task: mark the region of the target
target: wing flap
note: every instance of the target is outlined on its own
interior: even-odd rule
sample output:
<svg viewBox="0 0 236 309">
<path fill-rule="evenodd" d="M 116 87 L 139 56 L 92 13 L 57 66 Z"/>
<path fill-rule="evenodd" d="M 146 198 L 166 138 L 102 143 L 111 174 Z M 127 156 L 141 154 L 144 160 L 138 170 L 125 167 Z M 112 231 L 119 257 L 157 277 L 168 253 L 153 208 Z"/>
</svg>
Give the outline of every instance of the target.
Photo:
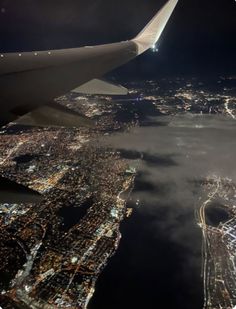
<svg viewBox="0 0 236 309">
<path fill-rule="evenodd" d="M 59 105 L 55 103 L 56 104 L 46 105 L 38 108 L 17 119 L 15 123 L 24 125 L 33 126 L 38 126 L 42 127 L 46 126 L 57 127 L 76 127 L 78 128 L 82 126 L 89 127 L 95 124 L 88 118 L 68 109 L 68 108 Z"/>
<path fill-rule="evenodd" d="M 84 85 L 80 86 L 73 90 L 73 92 L 77 93 L 86 94 L 91 94 L 110 95 L 126 95 L 128 94 L 128 90 L 124 87 L 120 85 L 116 85 L 110 82 L 104 80 L 94 79 L 89 82 L 85 83 Z"/>
</svg>

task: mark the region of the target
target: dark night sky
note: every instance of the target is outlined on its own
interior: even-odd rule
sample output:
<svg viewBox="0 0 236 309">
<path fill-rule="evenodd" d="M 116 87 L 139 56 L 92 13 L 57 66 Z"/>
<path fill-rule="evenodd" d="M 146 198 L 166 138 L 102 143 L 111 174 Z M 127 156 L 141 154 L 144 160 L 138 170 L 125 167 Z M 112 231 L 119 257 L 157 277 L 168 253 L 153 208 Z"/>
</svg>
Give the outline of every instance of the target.
<svg viewBox="0 0 236 309">
<path fill-rule="evenodd" d="M 117 1 L 105 0 L 22 0 L 18 1 L 12 0 L 0 0 L 0 52 L 37 50 L 72 47 L 112 42 L 131 38 L 141 29 L 165 2 L 164 0 L 121 0 Z M 236 74 L 236 64 L 235 60 L 236 50 L 236 0 L 179 0 L 179 3 L 159 43 L 159 52 L 155 54 L 149 52 L 119 70 L 119 74 L 129 74 L 140 76 L 151 76 L 159 73 L 163 75 L 185 75 Z"/>
</svg>

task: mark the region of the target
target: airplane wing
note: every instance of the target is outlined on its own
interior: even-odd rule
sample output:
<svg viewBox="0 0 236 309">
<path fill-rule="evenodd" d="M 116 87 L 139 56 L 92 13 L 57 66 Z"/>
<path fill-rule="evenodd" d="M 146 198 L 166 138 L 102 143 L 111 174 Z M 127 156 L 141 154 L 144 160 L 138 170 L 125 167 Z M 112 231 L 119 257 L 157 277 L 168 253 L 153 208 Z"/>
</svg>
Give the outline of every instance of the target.
<svg viewBox="0 0 236 309">
<path fill-rule="evenodd" d="M 5 123 L 14 120 L 15 118 L 52 101 L 56 98 L 70 91 L 95 79 L 101 78 L 106 73 L 126 63 L 154 45 L 159 38 L 176 5 L 179 0 L 169 0 L 166 4 L 151 21 L 138 36 L 131 40 L 117 43 L 95 46 L 88 46 L 79 48 L 45 51 L 36 52 L 16 53 L 0 54 L 0 123 Z M 96 88 L 98 86 L 92 85 Z"/>
</svg>

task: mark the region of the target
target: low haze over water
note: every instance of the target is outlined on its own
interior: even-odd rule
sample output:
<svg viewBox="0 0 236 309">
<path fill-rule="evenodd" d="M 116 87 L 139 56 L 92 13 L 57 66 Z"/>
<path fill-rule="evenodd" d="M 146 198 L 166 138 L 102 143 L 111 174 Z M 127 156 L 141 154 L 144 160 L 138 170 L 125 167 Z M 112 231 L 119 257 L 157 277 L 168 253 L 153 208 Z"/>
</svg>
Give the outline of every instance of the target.
<svg viewBox="0 0 236 309">
<path fill-rule="evenodd" d="M 223 91 L 221 81 L 216 82 L 208 81 L 207 85 L 200 81 L 189 83 L 176 91 L 175 87 L 183 83 L 172 81 L 163 83 L 171 85 L 168 91 L 163 85 L 149 96 L 143 97 L 137 103 L 124 103 L 121 109 L 127 109 L 126 118 L 133 111 L 137 115 L 142 111 L 139 118 L 141 125 L 126 133 L 118 133 L 105 139 L 105 143 L 119 150 L 124 157 L 133 160 L 142 159 L 141 165 L 128 207 L 134 207 L 134 215 L 123 224 L 121 231 L 123 236 L 117 253 L 111 260 L 98 281 L 95 295 L 90 304 L 89 309 L 102 308 L 131 308 L 157 307 L 189 309 L 202 308 L 204 295 L 202 272 L 202 236 L 195 212 L 200 206 L 205 197 L 201 184 L 205 179 L 213 177 L 228 178 L 236 182 L 233 164 L 236 153 L 234 103 L 233 97 L 228 106 L 226 101 L 235 90 L 234 86 Z M 218 219 L 212 218 L 223 222 L 226 218 L 222 211 L 218 211 Z M 160 83 L 153 82 L 153 90 Z M 147 88 L 140 91 L 146 94 Z M 158 93 L 162 93 L 162 97 L 158 97 Z"/>
</svg>

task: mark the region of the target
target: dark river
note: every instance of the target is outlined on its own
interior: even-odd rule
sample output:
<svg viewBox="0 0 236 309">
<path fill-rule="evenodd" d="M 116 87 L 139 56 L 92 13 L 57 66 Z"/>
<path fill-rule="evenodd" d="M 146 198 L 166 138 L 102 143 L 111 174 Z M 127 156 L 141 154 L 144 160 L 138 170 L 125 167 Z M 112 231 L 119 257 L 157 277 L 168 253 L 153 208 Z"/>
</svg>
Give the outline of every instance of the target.
<svg viewBox="0 0 236 309">
<path fill-rule="evenodd" d="M 122 308 L 122 309 L 137 308 L 199 309 L 203 308 L 203 287 L 201 273 L 201 231 L 197 224 L 194 212 L 199 205 L 201 191 L 199 187 L 200 180 L 213 174 L 233 177 L 233 171 L 230 164 L 234 160 L 235 146 L 232 142 L 235 135 L 235 125 L 228 119 L 215 117 L 187 118 L 175 118 L 168 126 L 135 128 L 133 132 L 111 137 L 110 141 L 119 149 L 124 149 L 125 157 L 136 157 L 137 151 L 143 154 L 143 159 L 140 174 L 136 180 L 136 185 L 132 195 L 134 202 L 129 202 L 134 206 L 136 200 L 140 200 L 140 207 L 136 207 L 133 216 L 122 224 L 121 229 L 123 237 L 116 254 L 110 261 L 98 280 L 94 297 L 91 301 L 89 309 Z M 210 215 L 211 220 L 215 219 Z"/>
<path fill-rule="evenodd" d="M 168 232 L 170 211 L 174 211 L 172 207 L 157 207 L 154 214 L 145 212 L 142 207 L 150 207 L 147 204 L 135 209 L 132 216 L 121 225 L 122 238 L 117 253 L 113 256 L 97 282 L 95 294 L 90 303 L 89 309 L 123 309 L 134 308 L 139 309 L 143 308 L 194 309 L 199 309 L 203 307 L 203 290 L 201 274 L 201 232 L 196 225 L 193 211 L 186 211 L 179 217 L 179 212 L 175 214 L 179 219 L 177 233 L 181 230 L 183 225 L 186 226 L 185 234 L 190 234 L 195 236 L 191 246 L 185 246 L 186 236 L 182 232 L 182 238 L 178 239 L 178 242 L 170 236 L 172 229 Z M 127 207 L 134 207 L 134 202 L 130 201 Z M 142 181 L 138 178 L 138 191 Z M 134 191 L 134 195 L 138 194 L 137 187 Z M 153 190 L 149 193 L 153 195 Z"/>
</svg>

